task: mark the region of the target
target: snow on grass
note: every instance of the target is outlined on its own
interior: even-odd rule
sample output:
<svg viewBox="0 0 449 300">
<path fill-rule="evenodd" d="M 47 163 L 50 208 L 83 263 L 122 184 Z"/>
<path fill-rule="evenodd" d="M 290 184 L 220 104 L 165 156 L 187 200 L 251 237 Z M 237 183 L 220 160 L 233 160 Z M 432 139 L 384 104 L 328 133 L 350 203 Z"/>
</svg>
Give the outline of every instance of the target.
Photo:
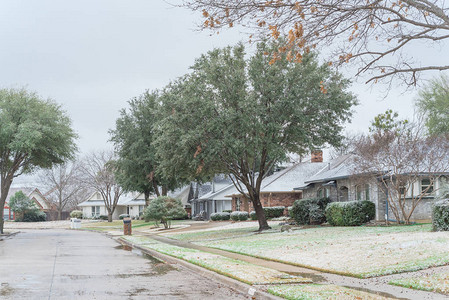
<svg viewBox="0 0 449 300">
<path fill-rule="evenodd" d="M 351 300 L 355 299 L 372 300 L 391 299 L 393 298 L 388 298 L 378 295 L 373 294 L 344 287 L 332 285 L 327 285 L 310 284 L 306 285 L 284 285 L 272 286 L 268 288 L 268 292 L 275 295 L 291 300 L 301 299 L 302 300 L 328 300 L 326 299 Z"/>
<path fill-rule="evenodd" d="M 407 278 L 396 280 L 391 281 L 390 284 L 415 289 L 427 291 L 436 292 L 444 294 L 449 295 L 449 273 L 448 272 L 444 273 L 436 274 L 429 276 L 414 278 Z"/>
<path fill-rule="evenodd" d="M 200 241 L 200 235 L 188 237 L 198 244 L 230 251 L 294 264 L 321 270 L 364 278 L 410 271 L 418 270 L 434 266 L 449 264 L 449 236 L 443 232 L 430 232 L 430 225 L 416 225 L 414 226 L 371 227 L 320 227 L 281 233 L 280 232 L 248 235 L 237 237 Z M 218 234 L 219 238 L 225 234 Z"/>
<path fill-rule="evenodd" d="M 180 247 L 159 242 L 149 238 L 134 236 L 125 236 L 123 238 L 133 243 L 152 250 L 181 259 L 235 279 L 251 284 L 304 283 L 302 282 L 311 283 L 310 279 L 294 276 L 271 269 L 258 266 L 242 261 L 194 249 Z"/>
<path fill-rule="evenodd" d="M 240 237 L 250 235 L 258 234 L 258 225 L 257 221 L 249 221 L 245 222 L 237 222 L 232 224 L 228 224 L 223 226 L 210 228 L 201 230 L 196 230 L 188 231 L 181 233 L 171 233 L 161 234 L 164 236 L 175 239 L 180 240 L 192 242 L 199 241 L 208 241 L 220 239 L 228 239 L 236 237 Z M 272 228 L 272 230 L 267 232 L 275 232 L 279 231 L 279 227 L 278 222 L 269 222 L 269 224 Z"/>
</svg>

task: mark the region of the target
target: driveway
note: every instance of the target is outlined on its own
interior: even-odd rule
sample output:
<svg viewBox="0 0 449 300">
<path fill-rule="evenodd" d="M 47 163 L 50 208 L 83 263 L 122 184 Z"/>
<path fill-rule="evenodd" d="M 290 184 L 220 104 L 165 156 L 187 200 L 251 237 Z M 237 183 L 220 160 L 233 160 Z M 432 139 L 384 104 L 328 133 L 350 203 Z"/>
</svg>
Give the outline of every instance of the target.
<svg viewBox="0 0 449 300">
<path fill-rule="evenodd" d="M 247 297 L 228 287 L 197 274 L 181 266 L 162 263 L 151 257 L 125 250 L 113 240 L 101 234 L 83 231 L 63 230 L 55 229 L 51 230 L 30 230 L 22 232 L 12 237 L 0 240 L 0 299 L 247 299 Z"/>
</svg>

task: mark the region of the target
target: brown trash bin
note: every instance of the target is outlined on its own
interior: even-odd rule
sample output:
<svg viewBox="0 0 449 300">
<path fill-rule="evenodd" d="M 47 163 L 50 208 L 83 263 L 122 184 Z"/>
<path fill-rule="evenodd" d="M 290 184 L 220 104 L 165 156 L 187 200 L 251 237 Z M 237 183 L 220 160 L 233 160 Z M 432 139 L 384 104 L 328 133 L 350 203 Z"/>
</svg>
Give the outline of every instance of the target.
<svg viewBox="0 0 449 300">
<path fill-rule="evenodd" d="M 123 219 L 124 227 L 124 235 L 132 235 L 132 227 L 131 218 L 125 218 Z"/>
</svg>

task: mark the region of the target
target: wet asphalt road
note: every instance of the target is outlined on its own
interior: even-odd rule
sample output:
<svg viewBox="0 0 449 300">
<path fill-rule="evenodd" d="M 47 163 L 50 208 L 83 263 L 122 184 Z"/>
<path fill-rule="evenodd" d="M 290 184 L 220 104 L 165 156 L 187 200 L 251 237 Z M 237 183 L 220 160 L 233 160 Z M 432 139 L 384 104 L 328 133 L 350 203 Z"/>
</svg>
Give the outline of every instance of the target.
<svg viewBox="0 0 449 300">
<path fill-rule="evenodd" d="M 124 250 L 118 243 L 103 235 L 91 232 L 67 230 L 28 230 L 0 241 L 0 299 L 248 299 L 236 291 L 215 281 L 203 277 L 183 267 L 162 263 L 145 255 Z"/>
</svg>

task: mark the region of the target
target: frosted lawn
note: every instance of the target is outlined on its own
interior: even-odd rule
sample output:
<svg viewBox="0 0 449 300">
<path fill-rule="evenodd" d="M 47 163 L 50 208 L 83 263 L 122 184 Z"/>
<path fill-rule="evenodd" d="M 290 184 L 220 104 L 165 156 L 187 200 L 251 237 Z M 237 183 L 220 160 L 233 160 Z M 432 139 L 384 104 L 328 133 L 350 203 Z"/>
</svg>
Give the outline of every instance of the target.
<svg viewBox="0 0 449 300">
<path fill-rule="evenodd" d="M 406 278 L 398 280 L 391 281 L 390 284 L 421 290 L 441 293 L 444 294 L 449 295 L 449 273 L 439 273 L 441 274 L 436 274 L 429 276 L 414 278 Z"/>
<path fill-rule="evenodd" d="M 347 300 L 359 299 L 368 300 L 374 300 L 393 299 L 377 295 L 372 294 L 365 292 L 347 288 L 333 285 L 325 285 L 312 284 L 308 285 L 282 285 L 269 287 L 267 292 L 287 299 L 294 300 L 298 299 L 305 300 L 326 300 L 330 299 Z"/>
<path fill-rule="evenodd" d="M 203 267 L 216 272 L 249 284 L 301 283 L 311 283 L 310 279 L 289 275 L 285 273 L 251 264 L 243 261 L 229 258 L 219 255 L 188 248 L 184 248 L 159 242 L 148 238 L 132 236 L 127 236 L 123 238 L 134 244 L 157 251 L 158 252 L 178 258 Z"/>
<path fill-rule="evenodd" d="M 449 235 L 444 232 L 430 232 L 431 225 L 415 225 L 413 226 L 370 227 L 321 227 L 298 230 L 288 233 L 275 232 L 258 234 L 244 231 L 240 237 L 238 231 L 226 230 L 217 233 L 214 239 L 203 239 L 204 232 L 198 232 L 187 237 L 183 235 L 183 239 L 192 241 L 198 244 L 230 251 L 289 263 L 325 271 L 365 278 L 423 269 L 428 267 L 449 264 Z M 232 238 L 228 237 L 230 232 Z M 176 235 L 171 235 L 176 239 Z"/>
</svg>

